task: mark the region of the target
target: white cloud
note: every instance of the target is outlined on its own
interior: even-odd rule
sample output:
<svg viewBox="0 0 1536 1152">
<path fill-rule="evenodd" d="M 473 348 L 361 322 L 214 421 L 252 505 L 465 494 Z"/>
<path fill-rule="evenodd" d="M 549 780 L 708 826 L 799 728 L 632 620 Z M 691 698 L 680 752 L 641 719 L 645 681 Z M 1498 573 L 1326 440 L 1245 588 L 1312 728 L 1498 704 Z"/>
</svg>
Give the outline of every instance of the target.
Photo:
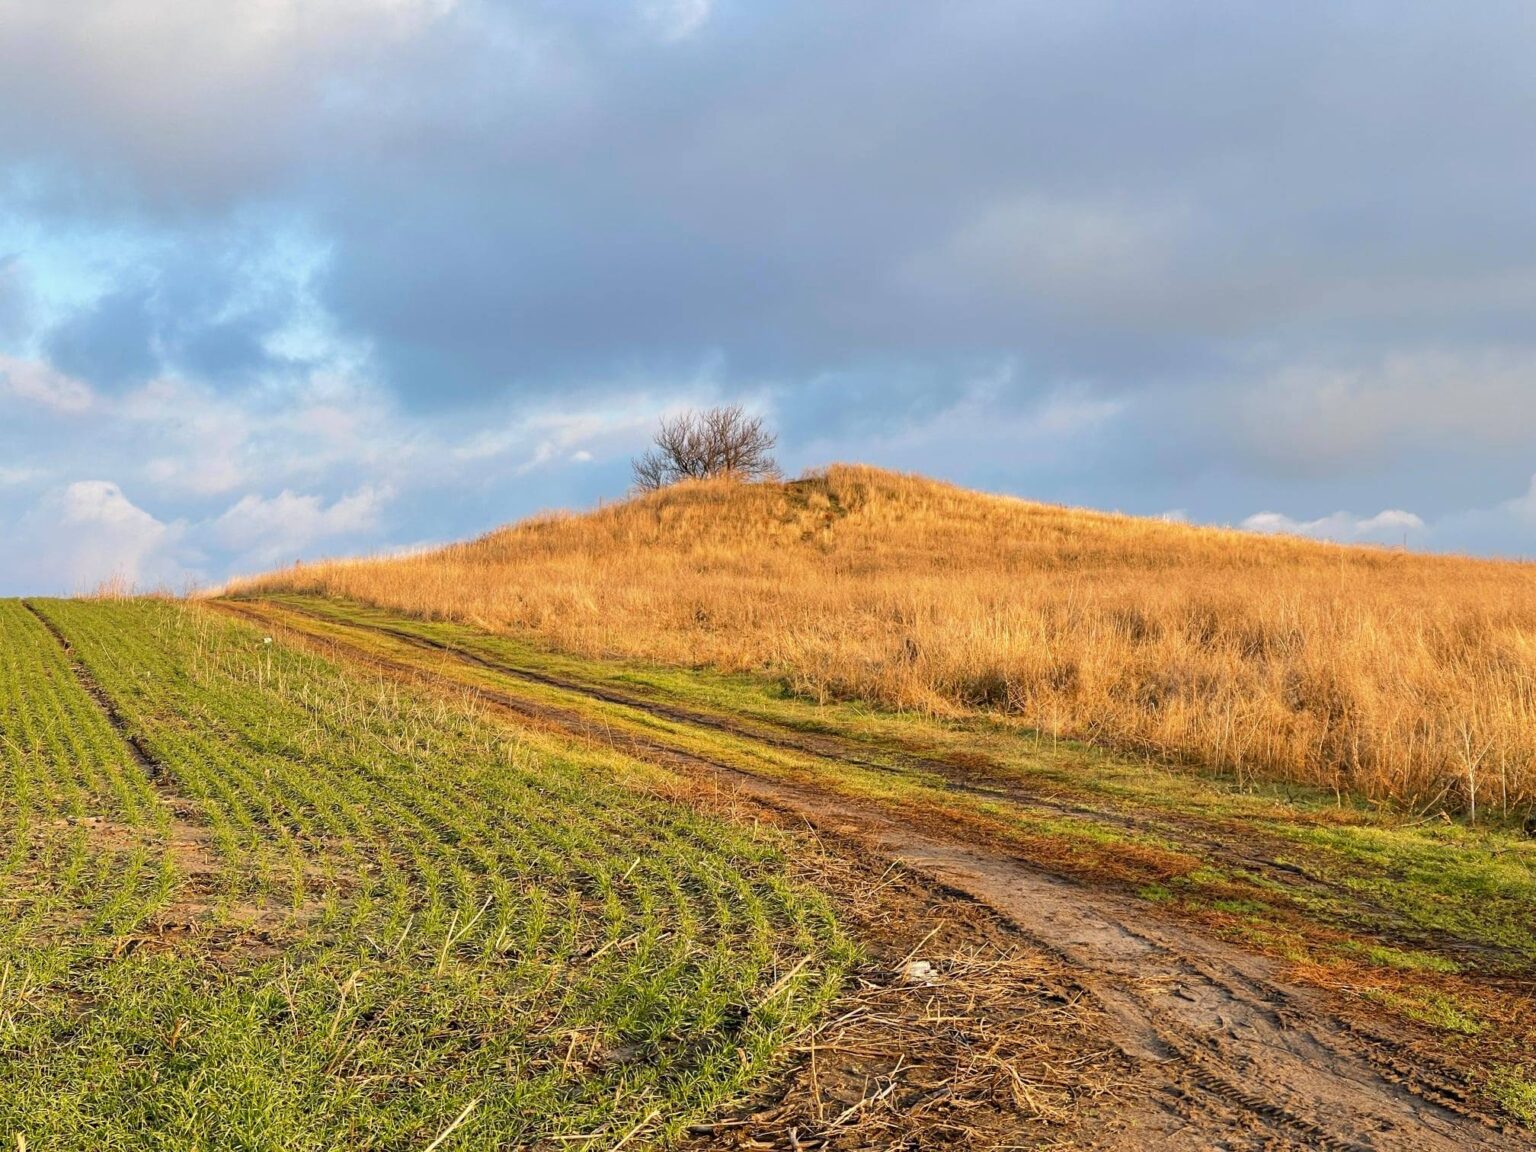
<svg viewBox="0 0 1536 1152">
<path fill-rule="evenodd" d="M 572 463 L 591 463 L 601 453 L 606 455 L 633 444 L 653 429 L 661 403 L 650 394 L 640 393 L 620 402 L 583 410 L 548 409 L 522 413 L 504 427 L 481 431 L 450 450 L 454 459 L 468 464 L 487 463 L 502 457 L 522 457 L 513 474 L 523 476 L 560 459 Z"/>
<path fill-rule="evenodd" d="M 210 535 L 223 546 L 239 554 L 246 563 L 272 564 L 298 558 L 296 554 L 319 542 L 360 536 L 377 529 L 381 511 L 394 495 L 388 487 L 365 486 L 326 505 L 319 496 L 285 490 L 270 499 L 248 493 L 210 524 Z"/>
<path fill-rule="evenodd" d="M 1277 512 L 1261 512 L 1248 517 L 1241 524 L 1242 529 L 1262 533 L 1295 535 L 1344 542 L 1402 542 L 1405 535 L 1411 539 L 1426 532 L 1427 527 L 1422 518 L 1413 513 L 1396 509 L 1383 511 L 1368 517 L 1361 517 L 1342 511 L 1318 519 L 1302 521 Z"/>
<path fill-rule="evenodd" d="M 43 469 L 27 466 L 0 466 L 0 488 L 21 486 L 42 478 L 47 474 Z"/>
<path fill-rule="evenodd" d="M 80 481 L 69 485 L 64 491 L 60 503 L 62 521 L 67 524 L 94 524 L 109 530 L 125 530 L 136 536 L 159 536 L 166 527 L 129 501 L 117 484 L 107 481 Z"/>
<path fill-rule="evenodd" d="M 889 466 L 933 472 L 936 461 L 971 461 L 1006 457 L 1028 461 L 1035 466 L 1050 466 L 1081 459 L 1084 446 L 1126 411 L 1125 401 L 1100 395 L 1088 386 L 1063 386 L 1047 392 L 1032 403 L 1013 398 L 1016 370 L 1012 362 L 1004 362 L 987 374 L 956 385 L 947 404 L 917 420 L 905 422 L 885 433 L 861 433 L 852 441 L 826 440 L 796 446 L 801 455 L 814 451 L 813 463 L 823 463 L 828 459 L 876 460 Z"/>
<path fill-rule="evenodd" d="M 1517 520 L 1529 530 L 1536 533 L 1536 475 L 1533 475 L 1530 486 L 1525 494 L 1501 505 L 1500 510 Z"/>
<path fill-rule="evenodd" d="M 226 494 L 254 480 L 244 465 L 253 441 L 264 432 L 265 419 L 238 399 L 222 397 L 210 390 L 170 377 L 162 377 L 110 403 L 112 413 L 154 449 L 140 464 L 140 472 L 160 493 L 204 497 Z"/>
<path fill-rule="evenodd" d="M 425 22 L 444 16 L 456 7 L 456 0 L 202 0 L 194 5 L 178 0 L 97 0 L 91 3 L 0 5 L 0 33 L 15 43 L 59 50 L 93 84 L 132 101 L 170 89 L 218 83 L 239 86 L 322 53 L 362 47 L 370 39 L 401 39 L 416 33 Z"/>
<path fill-rule="evenodd" d="M 358 380 L 323 372 L 251 393 L 222 394 L 206 386 L 165 376 L 121 397 L 102 398 L 98 403 L 102 434 L 109 428 L 132 440 L 131 469 L 163 495 L 203 499 L 256 488 L 298 487 L 336 481 L 336 471 L 406 472 L 413 464 L 412 438 L 389 403 L 377 391 Z"/>
<path fill-rule="evenodd" d="M 143 475 L 161 491 L 186 493 L 193 495 L 214 495 L 229 492 L 240 486 L 245 477 L 236 459 L 212 446 L 202 448 L 189 448 L 184 454 L 153 457 L 145 462 L 142 469 Z"/>
<path fill-rule="evenodd" d="M 1028 418 L 1029 430 L 1033 436 L 1071 437 L 1091 430 L 1115 418 L 1123 412 L 1125 405 L 1121 400 L 1094 396 L 1086 390 L 1077 388 L 1063 388 L 1055 391 Z"/>
<path fill-rule="evenodd" d="M 1476 509 L 1450 515 L 1435 525 L 1436 544 L 1443 549 L 1530 557 L 1536 554 L 1536 476 L 1533 476 L 1527 490 L 1521 495 L 1484 509 Z"/>
<path fill-rule="evenodd" d="M 207 384 L 165 375 L 126 392 L 77 394 L 68 379 L 30 361 L 19 361 L 26 401 L 0 376 L 0 586 L 19 593 L 74 592 L 118 568 L 136 582 L 177 586 L 193 572 L 217 581 L 232 572 L 264 569 L 323 551 L 336 554 L 444 532 L 465 533 L 537 507 L 584 498 L 600 483 L 623 484 L 608 466 L 631 455 L 650 433 L 670 394 L 639 387 L 616 399 L 530 407 L 511 398 L 492 409 L 425 415 L 403 412 L 385 391 L 368 381 L 366 363 L 274 377 L 256 387 L 221 392 Z M 103 483 L 110 478 L 122 515 L 103 537 L 104 561 L 74 540 L 85 533 L 78 506 L 90 490 L 77 489 L 65 516 L 65 482 Z M 420 511 L 445 492 L 453 494 L 455 508 L 424 526 Z M 409 494 L 416 520 L 386 516 L 397 493 Z M 50 482 L 59 485 L 39 512 L 35 491 Z M 68 437 L 58 431 L 61 408 L 66 408 Z M 97 492 L 102 518 L 115 507 Z"/>
<path fill-rule="evenodd" d="M 16 255 L 0 253 L 0 339 L 5 339 L 22 331 L 25 312 L 27 308 L 26 291 L 22 281 L 19 259 Z"/>
<path fill-rule="evenodd" d="M 197 575 L 184 564 L 180 552 L 186 526 L 183 522 L 163 522 L 133 503 L 116 483 L 103 480 L 82 480 L 48 494 L 21 520 L 16 536 L 24 577 L 70 591 L 87 591 L 109 580 L 143 588 L 161 584 L 174 588 Z"/>
<path fill-rule="evenodd" d="M 9 394 L 61 414 L 74 414 L 84 412 L 92 406 L 95 396 L 87 385 L 60 372 L 40 361 L 0 355 L 0 395 Z"/>
<path fill-rule="evenodd" d="M 684 40 L 696 34 L 711 18 L 714 0 L 644 0 L 640 7 L 641 15 L 663 41 L 674 42 Z"/>
<path fill-rule="evenodd" d="M 359 85 L 382 83 L 393 61 L 408 56 L 427 29 L 455 8 L 453 0 L 66 0 L 53 2 L 0 2 L 0 105 L 13 110 L 0 126 L 0 144 L 50 158 L 62 148 L 82 150 L 97 164 L 125 161 L 144 186 L 174 187 L 181 198 L 208 201 L 243 194 L 305 148 L 304 138 L 335 105 L 357 97 Z"/>
<path fill-rule="evenodd" d="M 1277 512 L 1261 512 L 1245 519 L 1240 527 L 1257 532 L 1291 534 L 1346 543 L 1368 542 L 1392 544 L 1407 542 L 1410 547 L 1439 551 L 1529 558 L 1536 554 L 1536 476 L 1532 477 L 1528 487 L 1521 495 L 1485 507 L 1452 512 L 1428 521 L 1413 513 L 1393 508 L 1365 518 L 1342 512 L 1312 520 L 1299 520 Z"/>
</svg>

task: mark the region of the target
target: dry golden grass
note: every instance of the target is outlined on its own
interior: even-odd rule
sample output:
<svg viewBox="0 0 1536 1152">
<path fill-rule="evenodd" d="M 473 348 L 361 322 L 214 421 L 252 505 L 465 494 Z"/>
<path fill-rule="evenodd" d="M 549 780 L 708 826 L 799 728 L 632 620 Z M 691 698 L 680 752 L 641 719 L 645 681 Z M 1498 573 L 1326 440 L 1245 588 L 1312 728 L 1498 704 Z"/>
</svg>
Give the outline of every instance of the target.
<svg viewBox="0 0 1536 1152">
<path fill-rule="evenodd" d="M 1509 815 L 1536 802 L 1536 566 L 1343 547 L 1040 505 L 862 467 L 835 466 L 822 475 L 782 485 L 690 484 L 587 514 L 543 516 L 440 551 L 410 557 L 310 565 L 247 581 L 237 589 L 317 592 L 503 630 L 530 630 L 570 652 L 773 672 L 808 692 L 942 712 L 985 708 L 1005 712 L 1047 731 L 1155 753 L 1260 777 L 1315 784 L 1417 807 Z"/>
</svg>

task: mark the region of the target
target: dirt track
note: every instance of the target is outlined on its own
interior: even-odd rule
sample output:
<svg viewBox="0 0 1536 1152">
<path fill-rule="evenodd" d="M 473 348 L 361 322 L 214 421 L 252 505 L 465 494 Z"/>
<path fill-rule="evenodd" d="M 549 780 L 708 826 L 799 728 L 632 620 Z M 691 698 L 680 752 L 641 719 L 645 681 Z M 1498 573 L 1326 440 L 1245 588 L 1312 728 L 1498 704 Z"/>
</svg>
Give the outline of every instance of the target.
<svg viewBox="0 0 1536 1152">
<path fill-rule="evenodd" d="M 1271 962 L 1149 917 L 1144 906 L 1051 877 L 991 852 L 907 831 L 864 807 L 748 778 L 735 782 L 743 791 L 786 805 L 845 836 L 861 838 L 894 859 L 999 911 L 1024 933 L 1072 963 L 1078 978 L 1117 1022 L 1115 1041 L 1164 1090 L 1151 1097 L 1162 1106 L 1139 1118 L 1132 1136 L 1115 1141 L 1119 1147 L 1191 1148 L 1464 1149 L 1529 1147 L 1523 1140 L 1503 1136 L 1462 1113 L 1429 1101 L 1384 1078 L 1354 1037 L 1322 1005 L 1318 996 L 1276 980 Z"/>
<path fill-rule="evenodd" d="M 1134 1114 L 1101 1138 L 1085 1133 L 1089 1145 L 1108 1148 L 1446 1150 L 1530 1148 L 1533 1142 L 1482 1121 L 1462 1104 L 1456 1085 L 1423 1068 L 1397 1068 L 1388 1044 L 1362 1036 L 1330 1009 L 1323 995 L 1277 979 L 1273 962 L 1154 916 L 1146 904 L 1047 874 L 1005 853 L 930 829 L 916 830 L 875 807 L 804 786 L 771 781 L 650 739 L 618 734 L 578 712 L 474 686 L 484 701 L 531 723 L 610 744 L 708 778 L 721 788 L 751 797 L 915 870 L 942 886 L 984 903 L 1006 917 L 1020 933 L 1060 956 L 1110 1015 L 1114 1043 L 1134 1061 L 1144 1088 Z M 289 628 L 282 615 L 255 604 L 221 604 L 222 608 L 380 670 L 463 689 L 463 682 L 338 641 Z M 399 631 L 393 637 L 437 649 L 447 656 L 692 725 L 712 721 L 693 712 L 513 669 Z M 810 740 L 818 756 L 837 758 L 838 740 L 796 732 L 764 733 L 757 722 L 729 727 L 735 736 L 804 748 Z"/>
</svg>

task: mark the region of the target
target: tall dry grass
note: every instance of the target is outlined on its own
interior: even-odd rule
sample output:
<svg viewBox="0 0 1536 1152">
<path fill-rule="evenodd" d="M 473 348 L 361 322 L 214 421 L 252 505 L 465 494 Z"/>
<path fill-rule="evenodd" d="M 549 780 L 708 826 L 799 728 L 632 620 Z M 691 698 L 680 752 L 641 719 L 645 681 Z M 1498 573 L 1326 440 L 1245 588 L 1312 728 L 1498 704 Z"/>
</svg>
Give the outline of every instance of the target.
<svg viewBox="0 0 1536 1152">
<path fill-rule="evenodd" d="M 945 712 L 991 708 L 1046 730 L 1220 767 L 1243 775 L 1314 784 L 1416 807 L 1507 814 L 1536 803 L 1536 566 L 1335 546 L 1033 504 L 862 467 L 841 466 L 788 485 L 683 485 L 589 514 L 543 516 L 440 551 L 403 558 L 310 565 L 247 581 L 242 589 L 318 592 L 504 630 L 529 630 L 574 653 L 770 671 L 809 693 Z"/>
</svg>

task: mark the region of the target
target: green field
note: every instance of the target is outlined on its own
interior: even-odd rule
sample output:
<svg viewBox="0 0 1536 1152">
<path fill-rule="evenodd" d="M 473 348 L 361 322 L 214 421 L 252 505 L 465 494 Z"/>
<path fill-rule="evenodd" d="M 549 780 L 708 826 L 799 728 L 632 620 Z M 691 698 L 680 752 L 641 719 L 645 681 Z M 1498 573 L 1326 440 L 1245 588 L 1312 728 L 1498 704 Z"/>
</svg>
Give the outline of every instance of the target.
<svg viewBox="0 0 1536 1152">
<path fill-rule="evenodd" d="M 389 1148 L 522 1146 L 574 1137 L 566 1146 L 590 1149 L 661 1140 L 717 1110 L 776 1064 L 783 1044 L 835 994 L 853 953 L 822 897 L 787 878 L 777 833 L 737 827 L 656 797 L 655 770 L 605 751 L 587 752 L 486 719 L 472 699 L 430 697 L 266 639 L 259 630 L 172 603 L 0 602 L 0 828 L 6 836 L 0 882 L 0 1134 L 26 1148 Z"/>
<path fill-rule="evenodd" d="M 894 874 L 890 860 L 845 841 L 815 870 L 803 858 L 823 830 L 710 794 L 701 782 L 736 773 L 821 803 L 844 803 L 1027 867 L 1274 960 L 1286 979 L 1327 991 L 1330 1028 L 1366 1031 L 1432 1070 L 1432 1083 L 1498 1123 L 1536 1125 L 1531 983 L 1536 967 L 1536 845 L 1507 825 L 1471 826 L 1367 807 L 1344 796 L 1248 784 L 1065 743 L 989 718 L 949 720 L 804 699 L 767 678 L 573 658 L 521 639 L 335 601 L 293 598 L 209 606 L 165 601 L 0 601 L 0 904 L 0 1146 L 33 1149 L 588 1149 L 684 1146 L 697 1126 L 723 1141 L 777 1089 L 790 1105 L 785 1148 L 815 1130 L 829 1149 L 864 1147 L 987 1123 L 1003 1146 L 1070 1147 L 1115 1092 L 1116 1052 L 1074 974 L 983 909 Z M 902 990 L 902 963 L 923 947 L 954 979 Z M 844 1037 L 847 1059 L 814 1062 L 825 1029 Z M 953 1105 L 934 1120 L 921 1110 L 936 1092 Z"/>
</svg>

